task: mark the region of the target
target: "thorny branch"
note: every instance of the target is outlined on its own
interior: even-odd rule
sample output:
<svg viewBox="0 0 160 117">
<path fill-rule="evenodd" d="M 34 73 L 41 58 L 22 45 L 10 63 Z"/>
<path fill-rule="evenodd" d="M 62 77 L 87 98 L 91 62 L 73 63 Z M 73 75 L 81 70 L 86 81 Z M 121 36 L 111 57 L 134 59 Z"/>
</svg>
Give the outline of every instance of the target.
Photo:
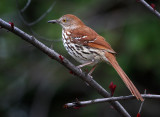
<svg viewBox="0 0 160 117">
<path fill-rule="evenodd" d="M 40 42 L 34 37 L 30 35 L 29 35 L 18 28 L 16 27 L 14 27 L 14 29 L 6 22 L 1 19 L 0 20 L 0 29 L 3 28 L 4 28 L 12 32 L 23 39 L 24 40 L 30 43 L 34 46 L 36 47 L 46 54 L 51 58 L 56 60 L 70 70 L 76 75 L 80 78 L 86 82 L 92 87 L 101 95 L 107 98 L 91 100 L 87 101 L 78 102 L 79 105 L 85 105 L 98 103 L 107 102 L 111 103 L 111 104 L 122 116 L 126 117 L 130 117 L 130 115 L 128 113 L 118 101 L 120 100 L 135 99 L 135 97 L 131 95 L 129 96 L 111 97 L 110 98 L 110 94 L 93 79 L 89 76 L 82 72 L 71 63 L 66 58 L 60 59 L 61 54 L 60 56 L 58 53 L 44 45 L 44 44 Z M 55 4 L 55 2 L 51 5 L 49 9 L 36 20 L 30 23 L 29 23 L 23 19 L 22 13 L 27 9 L 31 2 L 31 0 L 28 0 L 26 4 L 23 9 L 19 10 L 19 15 L 24 24 L 29 27 L 34 25 L 36 24 L 44 18 L 53 8 Z M 160 13 L 149 5 L 148 3 L 143 0 L 139 0 L 139 2 L 140 2 L 156 15 L 156 16 L 160 18 Z M 142 97 L 148 99 L 160 99 L 160 95 L 155 95 L 143 94 Z M 64 106 L 70 107 L 72 107 L 76 106 L 77 102 L 72 102 L 74 103 L 68 103 Z M 30 32 L 34 33 L 33 31 Z"/>
<path fill-rule="evenodd" d="M 64 59 L 60 59 L 60 54 L 59 54 L 45 45 L 39 41 L 34 37 L 26 33 L 18 28 L 14 26 L 14 29 L 12 29 L 11 25 L 0 18 L 0 27 L 6 29 L 11 32 L 18 36 L 24 40 L 28 42 L 39 49 L 40 50 L 46 54 L 51 58 L 54 59 L 60 63 L 68 69 L 72 71 L 73 73 L 84 81 L 86 82 L 93 88 L 101 95 L 106 98 L 110 97 L 110 93 L 109 93 L 100 85 L 90 76 L 85 74 L 85 73 L 80 70 L 68 60 L 64 57 L 62 58 Z M 112 101 L 110 102 L 109 102 L 114 108 L 116 110 L 123 116 L 126 117 L 132 117 L 129 114 L 118 101 Z"/>
<path fill-rule="evenodd" d="M 101 103 L 115 101 L 125 100 L 136 99 L 135 96 L 131 95 L 127 96 L 123 96 L 115 97 L 104 98 L 91 100 L 85 101 L 78 101 L 78 106 L 90 105 L 91 104 Z M 146 99 L 153 99 L 160 100 L 160 95 L 145 94 L 141 94 L 142 97 Z M 66 108 L 75 107 L 77 106 L 77 102 L 71 102 L 73 103 L 69 103 L 65 104 L 65 106 Z"/>
<path fill-rule="evenodd" d="M 159 18 L 160 18 L 160 13 L 158 11 L 151 7 L 151 5 L 150 5 L 144 0 L 139 0 L 137 1 L 141 3 L 146 7 L 154 14 Z"/>
</svg>

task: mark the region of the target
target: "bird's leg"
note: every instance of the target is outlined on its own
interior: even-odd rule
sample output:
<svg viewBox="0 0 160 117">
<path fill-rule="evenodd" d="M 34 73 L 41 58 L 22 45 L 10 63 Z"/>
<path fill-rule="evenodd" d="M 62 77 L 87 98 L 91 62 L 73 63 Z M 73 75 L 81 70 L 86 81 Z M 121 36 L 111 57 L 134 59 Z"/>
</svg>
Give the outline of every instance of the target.
<svg viewBox="0 0 160 117">
<path fill-rule="evenodd" d="M 77 66 L 80 70 L 81 72 L 82 70 L 80 68 L 91 64 L 95 62 L 94 61 L 93 59 L 92 61 L 85 63 L 81 65 Z M 88 75 L 90 75 L 92 78 L 91 74 L 94 70 L 95 68 L 95 64 L 94 66 L 91 70 Z"/>
<path fill-rule="evenodd" d="M 78 66 L 77 67 L 82 71 L 80 68 L 91 64 L 94 63 L 94 60 L 90 61 L 92 62 L 88 62 Z M 96 65 L 94 65 L 88 74 L 89 76 L 93 78 L 91 75 L 95 69 L 96 67 Z"/>
<path fill-rule="evenodd" d="M 89 62 L 76 66 L 79 68 L 81 68 L 85 66 L 89 65 L 93 63 L 93 61 Z"/>
<path fill-rule="evenodd" d="M 95 65 L 94 65 L 88 74 L 88 75 L 92 76 L 91 75 L 95 69 L 97 64 Z"/>
</svg>

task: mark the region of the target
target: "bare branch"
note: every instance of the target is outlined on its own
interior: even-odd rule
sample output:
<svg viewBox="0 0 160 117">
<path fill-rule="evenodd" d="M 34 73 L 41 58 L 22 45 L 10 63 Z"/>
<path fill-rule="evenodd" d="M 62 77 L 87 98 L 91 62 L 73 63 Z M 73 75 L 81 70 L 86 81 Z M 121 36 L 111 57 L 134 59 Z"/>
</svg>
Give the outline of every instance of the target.
<svg viewBox="0 0 160 117">
<path fill-rule="evenodd" d="M 146 7 L 154 14 L 159 18 L 160 18 L 160 13 L 149 5 L 145 0 L 139 0 L 139 2 L 140 2 Z"/>
<path fill-rule="evenodd" d="M 54 1 L 47 11 L 36 20 L 30 23 L 26 21 L 23 17 L 22 13 L 28 8 L 31 2 L 31 0 L 28 0 L 26 4 L 22 10 L 18 10 L 18 14 L 21 20 L 27 27 L 32 34 L 33 35 L 37 38 L 41 39 L 45 41 L 52 42 L 58 42 L 62 40 L 59 39 L 55 40 L 49 39 L 45 37 L 41 36 L 34 31 L 33 30 L 31 27 L 33 25 L 34 25 L 40 21 L 50 12 L 51 12 L 51 11 L 55 5 L 56 1 L 55 3 Z M 18 0 L 16 0 L 17 7 L 18 9 Z"/>
<path fill-rule="evenodd" d="M 66 109 L 67 108 L 72 107 L 82 106 L 92 104 L 101 103 L 115 101 L 125 100 L 136 99 L 135 96 L 131 95 L 127 96 L 123 96 L 115 97 L 104 98 L 91 100 L 85 101 L 78 101 L 78 103 L 76 102 L 69 103 L 65 104 Z M 141 94 L 142 97 L 146 99 L 155 99 L 160 100 L 160 95 L 156 95 L 146 94 Z"/>
<path fill-rule="evenodd" d="M 34 37 L 26 33 L 18 28 L 14 26 L 14 28 L 13 30 L 9 23 L 5 22 L 4 20 L 0 19 L 0 25 L 1 27 L 6 29 L 11 32 L 20 37 L 24 40 L 28 42 L 39 49 L 40 50 L 46 54 L 51 58 L 54 59 L 60 63 L 68 69 L 70 70 L 76 75 L 84 81 L 86 82 L 93 88 L 101 95 L 106 98 L 110 97 L 110 93 L 109 93 L 90 76 L 85 74 L 86 73 L 82 72 L 74 65 L 68 60 L 64 57 L 61 56 L 61 58 L 63 58 L 64 59 L 60 59 L 60 55 L 61 54 L 59 54 L 45 45 L 39 41 Z M 109 102 L 115 109 L 116 110 L 123 116 L 126 117 L 132 117 L 129 114 L 123 107 L 119 102 L 115 101 L 110 101 L 112 102 Z"/>
<path fill-rule="evenodd" d="M 53 2 L 52 4 L 47 11 L 43 14 L 35 21 L 28 24 L 28 26 L 32 26 L 36 24 L 40 21 L 52 10 L 56 3 L 57 2 Z"/>
<path fill-rule="evenodd" d="M 30 23 L 25 20 L 22 16 L 22 10 L 24 13 L 24 9 L 25 11 L 28 6 L 29 6 L 30 2 L 28 1 L 26 5 L 23 9 L 18 12 L 19 16 L 25 25 L 30 26 L 32 26 L 36 24 L 42 20 L 50 11 L 51 13 L 51 11 L 55 5 L 56 3 L 57 2 L 53 2 L 46 12 L 45 12 L 36 20 Z M 18 6 L 18 0 L 17 2 L 17 8 Z"/>
<path fill-rule="evenodd" d="M 28 0 L 26 4 L 23 9 L 19 10 L 22 12 L 23 12 L 27 9 L 31 2 L 31 0 Z"/>
</svg>

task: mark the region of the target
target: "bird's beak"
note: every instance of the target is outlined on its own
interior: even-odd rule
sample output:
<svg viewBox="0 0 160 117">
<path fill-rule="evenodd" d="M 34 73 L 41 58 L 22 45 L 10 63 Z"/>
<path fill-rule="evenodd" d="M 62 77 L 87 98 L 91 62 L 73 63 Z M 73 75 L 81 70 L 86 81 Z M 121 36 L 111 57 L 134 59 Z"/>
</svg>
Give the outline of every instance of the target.
<svg viewBox="0 0 160 117">
<path fill-rule="evenodd" d="M 49 20 L 48 23 L 58 23 L 60 21 L 56 20 Z"/>
</svg>

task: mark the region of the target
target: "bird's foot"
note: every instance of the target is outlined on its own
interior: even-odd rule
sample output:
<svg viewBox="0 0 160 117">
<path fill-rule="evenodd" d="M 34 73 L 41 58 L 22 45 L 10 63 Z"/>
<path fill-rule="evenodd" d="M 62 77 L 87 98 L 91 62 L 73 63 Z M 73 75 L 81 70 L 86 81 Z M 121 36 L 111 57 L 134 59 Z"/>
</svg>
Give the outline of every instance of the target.
<svg viewBox="0 0 160 117">
<path fill-rule="evenodd" d="M 88 72 L 88 76 L 92 78 L 93 80 L 93 76 L 89 73 Z"/>
<path fill-rule="evenodd" d="M 81 69 L 81 67 L 77 66 L 77 67 L 82 74 L 83 71 Z"/>
<path fill-rule="evenodd" d="M 91 86 L 86 82 L 84 83 L 88 86 Z"/>
</svg>

